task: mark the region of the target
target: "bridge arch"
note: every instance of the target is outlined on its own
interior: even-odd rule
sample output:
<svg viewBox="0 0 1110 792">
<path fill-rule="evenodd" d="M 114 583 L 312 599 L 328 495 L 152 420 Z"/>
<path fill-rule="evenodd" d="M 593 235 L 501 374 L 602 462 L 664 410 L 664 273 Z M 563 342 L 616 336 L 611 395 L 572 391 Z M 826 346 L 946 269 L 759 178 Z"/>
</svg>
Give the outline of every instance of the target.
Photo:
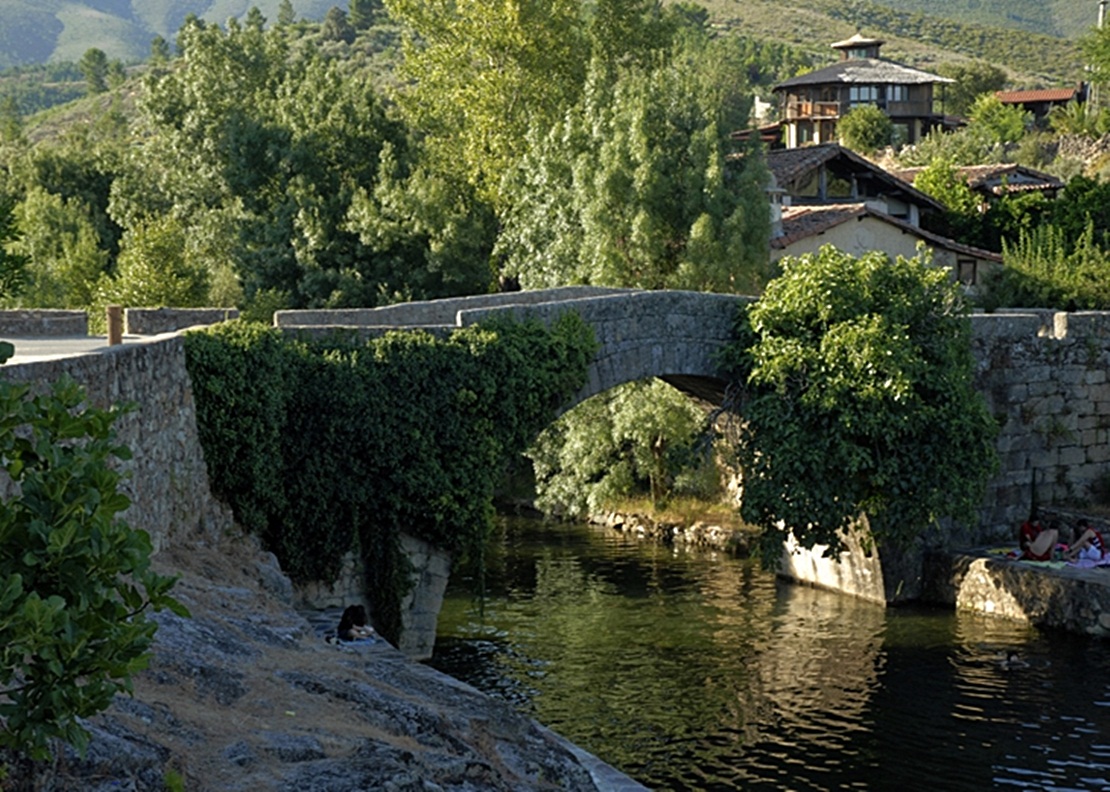
<svg viewBox="0 0 1110 792">
<path fill-rule="evenodd" d="M 725 389 L 714 358 L 717 351 L 731 340 L 738 307 L 755 298 L 674 290 L 652 291 L 590 287 L 566 287 L 553 289 L 407 303 L 373 309 L 313 311 L 280 311 L 275 316 L 275 324 L 289 331 L 323 333 L 339 328 L 356 328 L 365 336 L 381 335 L 390 330 L 421 329 L 444 335 L 457 328 L 470 326 L 495 316 L 510 315 L 519 320 L 535 319 L 549 325 L 567 311 L 574 311 L 593 328 L 599 347 L 588 369 L 586 384 L 559 410 L 563 413 L 589 398 L 625 383 L 657 376 L 702 401 L 720 404 Z"/>
</svg>

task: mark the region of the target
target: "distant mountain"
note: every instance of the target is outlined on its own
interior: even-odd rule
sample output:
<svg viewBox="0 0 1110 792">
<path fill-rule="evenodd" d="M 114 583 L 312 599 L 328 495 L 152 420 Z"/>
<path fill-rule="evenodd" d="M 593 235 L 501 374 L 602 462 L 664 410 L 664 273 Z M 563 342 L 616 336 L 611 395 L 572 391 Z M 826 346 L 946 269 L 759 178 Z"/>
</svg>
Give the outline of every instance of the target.
<svg viewBox="0 0 1110 792">
<path fill-rule="evenodd" d="M 1063 86 L 1077 81 L 1084 76 L 1075 39 L 1096 25 L 1098 0 L 693 0 L 709 10 L 714 26 L 738 34 L 773 39 L 812 52 L 816 64 L 833 55 L 827 45 L 858 30 L 888 40 L 885 55 L 925 68 L 947 60 L 985 59 L 1010 70 L 1015 84 L 1026 86 Z M 145 60 L 149 56 L 151 40 L 158 34 L 171 43 L 188 13 L 222 25 L 230 17 L 242 18 L 252 5 L 273 21 L 281 0 L 0 0 L 0 68 L 60 61 L 77 61 L 92 46 L 125 63 Z M 320 21 L 332 5 L 347 9 L 350 0 L 291 0 L 299 19 Z"/>
<path fill-rule="evenodd" d="M 95 47 L 104 51 L 109 58 L 130 62 L 145 60 L 149 56 L 151 41 L 159 35 L 171 42 L 188 14 L 194 14 L 208 21 L 223 23 L 230 17 L 242 18 L 251 6 L 256 6 L 269 19 L 275 19 L 280 0 L 67 0 L 0 0 L 0 68 L 57 61 L 77 61 L 90 48 Z M 347 0 L 291 0 L 298 18 L 319 21 L 333 4 L 347 9 Z"/>
</svg>

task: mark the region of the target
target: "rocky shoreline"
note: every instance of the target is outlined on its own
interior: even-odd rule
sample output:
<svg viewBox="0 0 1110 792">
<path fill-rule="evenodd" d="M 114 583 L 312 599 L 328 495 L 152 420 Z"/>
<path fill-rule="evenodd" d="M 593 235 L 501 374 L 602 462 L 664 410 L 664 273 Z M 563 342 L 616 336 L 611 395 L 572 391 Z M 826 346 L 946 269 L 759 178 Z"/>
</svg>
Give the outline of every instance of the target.
<svg viewBox="0 0 1110 792">
<path fill-rule="evenodd" d="M 407 657 L 382 640 L 366 647 L 328 645 L 311 621 L 292 607 L 292 588 L 271 554 L 262 552 L 251 537 L 240 537 L 213 547 L 202 542 L 161 552 L 154 559 L 159 571 L 180 576 L 173 594 L 192 611 L 188 620 L 165 611 L 152 616 L 159 624 L 149 668 L 134 677 L 134 697 L 119 696 L 111 708 L 87 721 L 93 740 L 83 759 L 66 747 L 56 761 L 20 779 L 21 765 L 12 762 L 5 789 L 159 792 L 175 789 L 219 792 L 388 790 L 392 792 L 562 790 L 629 792 L 645 788 L 503 703 Z"/>
<path fill-rule="evenodd" d="M 655 519 L 643 514 L 615 512 L 606 512 L 588 517 L 590 523 L 663 544 L 717 550 L 744 557 L 750 555 L 758 540 L 759 532 L 754 528 L 735 528 L 700 520 L 689 524 Z"/>
</svg>

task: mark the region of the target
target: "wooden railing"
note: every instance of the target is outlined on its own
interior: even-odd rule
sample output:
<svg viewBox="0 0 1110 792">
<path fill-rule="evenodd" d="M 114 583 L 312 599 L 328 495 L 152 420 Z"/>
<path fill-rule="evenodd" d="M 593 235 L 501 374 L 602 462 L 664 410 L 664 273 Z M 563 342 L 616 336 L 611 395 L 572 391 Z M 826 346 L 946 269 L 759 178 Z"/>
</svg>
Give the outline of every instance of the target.
<svg viewBox="0 0 1110 792">
<path fill-rule="evenodd" d="M 826 118 L 831 119 L 838 118 L 851 110 L 852 106 L 849 102 L 829 101 L 793 101 L 786 104 L 784 117 L 788 120 L 804 118 Z M 923 117 L 934 115 L 932 102 L 914 101 L 904 102 L 881 102 L 876 104 L 889 115 L 898 117 L 911 116 Z"/>
</svg>

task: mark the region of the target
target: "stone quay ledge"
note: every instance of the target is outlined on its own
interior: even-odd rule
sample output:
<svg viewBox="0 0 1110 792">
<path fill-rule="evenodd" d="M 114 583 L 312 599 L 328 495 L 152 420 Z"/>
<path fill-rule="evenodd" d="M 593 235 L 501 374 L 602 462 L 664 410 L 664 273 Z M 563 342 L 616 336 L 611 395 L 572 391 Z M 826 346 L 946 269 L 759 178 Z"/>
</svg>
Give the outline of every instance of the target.
<svg viewBox="0 0 1110 792">
<path fill-rule="evenodd" d="M 966 610 L 1023 621 L 1040 628 L 1058 629 L 1100 637 L 1110 637 L 1110 567 L 1080 568 L 1061 562 L 1028 562 L 1008 557 L 996 548 L 977 548 L 957 551 L 936 551 L 926 555 L 926 600 Z"/>
</svg>

